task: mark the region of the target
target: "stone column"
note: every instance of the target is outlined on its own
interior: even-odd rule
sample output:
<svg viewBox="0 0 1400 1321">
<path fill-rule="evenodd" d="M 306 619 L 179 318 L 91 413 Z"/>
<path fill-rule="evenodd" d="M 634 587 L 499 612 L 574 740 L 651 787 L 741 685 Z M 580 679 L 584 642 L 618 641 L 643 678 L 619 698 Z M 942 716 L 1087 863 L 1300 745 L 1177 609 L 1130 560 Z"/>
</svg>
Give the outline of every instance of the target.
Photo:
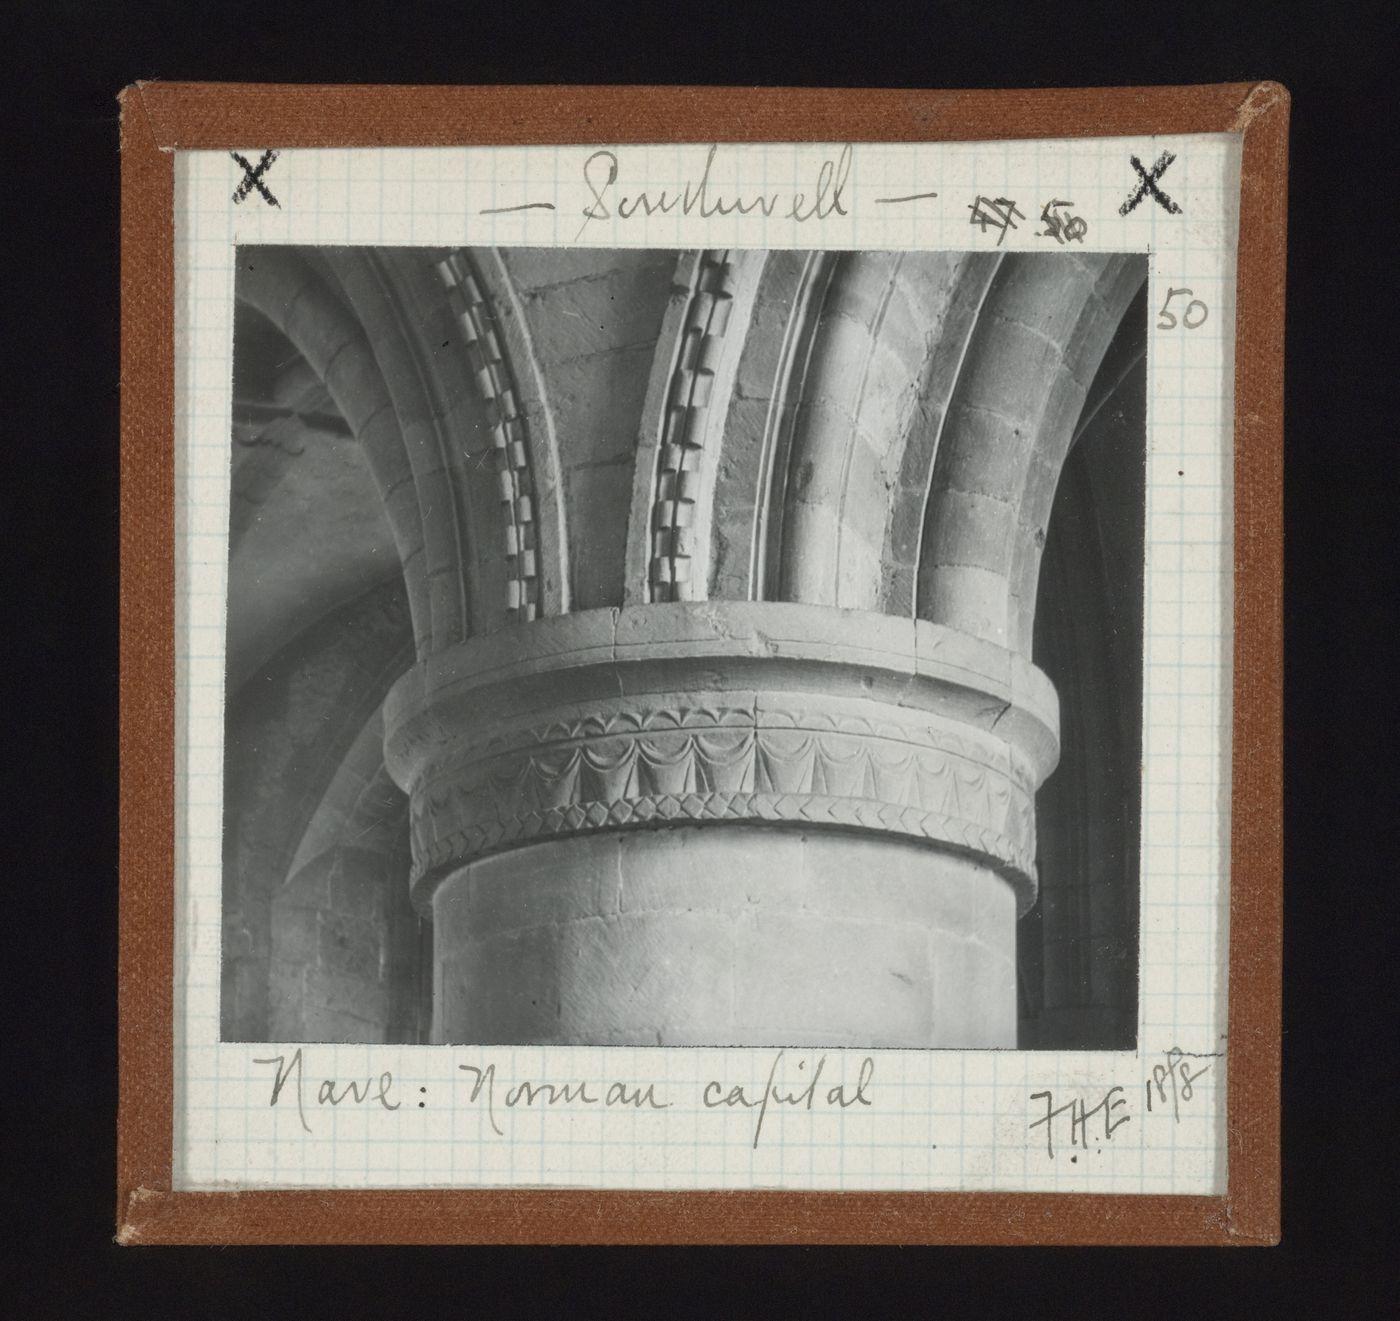
<svg viewBox="0 0 1400 1321">
<path fill-rule="evenodd" d="M 803 604 L 712 601 L 593 610 L 512 626 L 429 657 L 398 682 L 385 705 L 387 764 L 410 798 L 414 898 L 435 919 L 435 1041 L 484 1043 L 1009 1047 L 1016 1046 L 1015 920 L 1034 900 L 1034 793 L 1058 758 L 1058 700 L 1048 680 L 1022 657 L 984 640 L 926 622 Z"/>
</svg>

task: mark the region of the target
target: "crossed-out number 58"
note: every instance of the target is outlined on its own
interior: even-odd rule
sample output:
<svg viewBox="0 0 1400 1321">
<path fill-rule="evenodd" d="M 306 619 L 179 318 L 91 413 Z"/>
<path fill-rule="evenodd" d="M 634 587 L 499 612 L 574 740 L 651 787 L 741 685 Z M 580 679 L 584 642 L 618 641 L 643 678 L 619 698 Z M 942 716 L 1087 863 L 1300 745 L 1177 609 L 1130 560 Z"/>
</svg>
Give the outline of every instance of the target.
<svg viewBox="0 0 1400 1321">
<path fill-rule="evenodd" d="M 1158 329 L 1169 330 L 1176 328 L 1179 324 L 1186 329 L 1193 330 L 1200 327 L 1208 318 L 1209 310 L 1204 302 L 1191 296 L 1194 290 L 1188 288 L 1169 288 L 1165 299 L 1159 312 Z M 1174 298 L 1180 296 L 1191 297 L 1181 314 L 1179 323 L 1177 317 L 1169 308 Z"/>
</svg>

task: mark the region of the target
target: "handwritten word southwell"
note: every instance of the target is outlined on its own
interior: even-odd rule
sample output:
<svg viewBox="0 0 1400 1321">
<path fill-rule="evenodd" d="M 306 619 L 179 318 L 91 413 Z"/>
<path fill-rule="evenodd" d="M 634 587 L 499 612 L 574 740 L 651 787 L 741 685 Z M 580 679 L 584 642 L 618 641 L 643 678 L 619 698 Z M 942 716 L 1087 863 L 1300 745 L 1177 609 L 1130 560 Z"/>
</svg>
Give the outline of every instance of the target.
<svg viewBox="0 0 1400 1321">
<path fill-rule="evenodd" d="M 759 213 L 766 218 L 777 216 L 800 223 L 848 213 L 845 196 L 852 159 L 852 146 L 846 143 L 835 156 L 822 161 L 809 188 L 785 193 L 775 191 L 726 196 L 712 185 L 710 176 L 719 147 L 710 145 L 702 168 L 678 189 L 632 191 L 627 184 L 620 155 L 606 148 L 593 152 L 583 163 L 583 181 L 592 198 L 584 209 L 579 234 L 593 222 L 612 219 L 627 221 L 635 217 L 674 213 L 702 218 Z"/>
</svg>

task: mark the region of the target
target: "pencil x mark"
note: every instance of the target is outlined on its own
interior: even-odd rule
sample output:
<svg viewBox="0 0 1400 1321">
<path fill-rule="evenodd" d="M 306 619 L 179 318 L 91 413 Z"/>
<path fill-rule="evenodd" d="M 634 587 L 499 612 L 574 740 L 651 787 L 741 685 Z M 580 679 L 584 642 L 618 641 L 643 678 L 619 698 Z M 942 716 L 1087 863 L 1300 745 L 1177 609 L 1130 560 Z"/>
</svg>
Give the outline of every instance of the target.
<svg viewBox="0 0 1400 1321">
<path fill-rule="evenodd" d="M 265 150 L 256 166 L 251 165 L 247 159 L 238 152 L 229 152 L 230 156 L 244 171 L 244 177 L 232 195 L 233 202 L 240 205 L 255 189 L 269 205 L 280 209 L 280 203 L 263 182 L 263 177 L 277 158 L 278 154 L 275 150 Z"/>
<path fill-rule="evenodd" d="M 1175 159 L 1174 153 L 1164 151 L 1154 164 L 1151 171 L 1146 170 L 1136 155 L 1130 156 L 1130 163 L 1139 176 L 1141 182 L 1120 207 L 1120 215 L 1126 216 L 1149 194 L 1170 214 L 1181 214 L 1182 208 L 1157 187 L 1157 182 Z"/>
</svg>

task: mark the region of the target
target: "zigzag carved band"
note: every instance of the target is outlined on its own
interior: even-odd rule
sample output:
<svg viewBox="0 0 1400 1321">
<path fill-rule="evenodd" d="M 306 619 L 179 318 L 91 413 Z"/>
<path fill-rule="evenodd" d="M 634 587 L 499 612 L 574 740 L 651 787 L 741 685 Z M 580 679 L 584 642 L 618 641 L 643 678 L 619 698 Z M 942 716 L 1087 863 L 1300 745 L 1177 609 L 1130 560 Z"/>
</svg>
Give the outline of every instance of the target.
<svg viewBox="0 0 1400 1321">
<path fill-rule="evenodd" d="M 409 795 L 415 895 L 423 903 L 443 877 L 489 854 L 574 834 L 694 824 L 758 823 L 880 834 L 970 856 L 1009 879 L 1026 909 L 1035 896 L 1035 793 L 1058 755 L 1053 688 L 1032 666 L 991 644 L 926 623 L 792 604 L 715 601 L 644 606 L 559 616 L 470 641 L 409 671 L 386 700 L 385 743 L 390 772 Z"/>
<path fill-rule="evenodd" d="M 615 829 L 718 821 L 784 823 L 816 827 L 851 827 L 942 844 L 984 858 L 1010 880 L 1018 895 L 1020 913 L 1029 910 L 1035 895 L 1033 860 L 1011 846 L 1007 839 L 965 821 L 914 808 L 827 796 L 748 793 L 645 797 L 612 803 L 592 802 L 528 813 L 486 826 L 474 826 L 455 832 L 427 847 L 414 866 L 414 890 L 468 861 L 536 840 Z"/>
</svg>

